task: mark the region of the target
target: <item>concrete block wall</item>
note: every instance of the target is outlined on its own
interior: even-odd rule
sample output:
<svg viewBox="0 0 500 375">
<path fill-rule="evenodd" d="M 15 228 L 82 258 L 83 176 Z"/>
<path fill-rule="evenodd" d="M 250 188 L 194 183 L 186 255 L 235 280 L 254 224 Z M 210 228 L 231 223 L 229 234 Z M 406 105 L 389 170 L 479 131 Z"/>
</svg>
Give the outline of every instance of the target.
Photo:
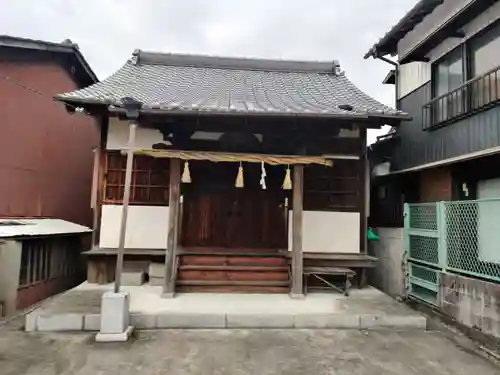
<svg viewBox="0 0 500 375">
<path fill-rule="evenodd" d="M 373 229 L 375 233 L 379 236 L 380 241 L 373 241 L 369 243 L 369 254 L 378 258 L 377 266 L 369 271 L 369 283 L 392 297 L 405 296 L 405 277 L 403 257 L 404 249 L 403 236 L 404 228 L 390 228 L 378 227 Z"/>
<path fill-rule="evenodd" d="M 446 274 L 442 273 L 440 279 L 440 284 L 439 301 L 442 312 L 453 318 L 458 322 L 468 327 L 477 329 L 483 333 L 494 337 L 500 339 L 500 285 L 492 283 L 457 275 Z"/>
<path fill-rule="evenodd" d="M 6 316 L 16 312 L 16 306 L 17 292 L 19 284 L 19 275 L 21 262 L 22 248 L 22 243 L 17 241 L 7 240 L 0 240 L 0 301 L 3 302 L 2 314 Z"/>
</svg>

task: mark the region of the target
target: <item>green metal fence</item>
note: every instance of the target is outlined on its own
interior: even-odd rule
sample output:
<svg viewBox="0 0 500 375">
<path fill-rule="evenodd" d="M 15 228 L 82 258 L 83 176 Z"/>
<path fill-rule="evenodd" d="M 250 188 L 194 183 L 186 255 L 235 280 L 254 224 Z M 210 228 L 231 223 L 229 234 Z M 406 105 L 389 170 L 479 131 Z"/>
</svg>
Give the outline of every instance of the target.
<svg viewBox="0 0 500 375">
<path fill-rule="evenodd" d="M 439 272 L 455 273 L 500 283 L 500 199 L 489 199 L 487 200 L 438 202 L 421 204 L 406 204 L 404 213 L 405 219 L 405 255 L 407 266 L 407 288 L 409 297 L 420 299 L 434 305 L 438 304 Z"/>
</svg>

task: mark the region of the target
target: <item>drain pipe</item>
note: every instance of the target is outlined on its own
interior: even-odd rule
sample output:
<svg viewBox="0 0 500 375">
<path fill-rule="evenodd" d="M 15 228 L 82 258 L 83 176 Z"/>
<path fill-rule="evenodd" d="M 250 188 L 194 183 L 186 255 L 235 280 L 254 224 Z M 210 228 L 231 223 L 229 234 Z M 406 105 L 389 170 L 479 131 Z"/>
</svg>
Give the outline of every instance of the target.
<svg viewBox="0 0 500 375">
<path fill-rule="evenodd" d="M 395 103 L 396 109 L 400 110 L 399 105 L 399 76 L 400 74 L 399 69 L 400 65 L 398 63 L 391 60 L 383 56 L 374 55 L 374 58 L 377 58 L 385 62 L 394 66 L 395 68 Z"/>
</svg>

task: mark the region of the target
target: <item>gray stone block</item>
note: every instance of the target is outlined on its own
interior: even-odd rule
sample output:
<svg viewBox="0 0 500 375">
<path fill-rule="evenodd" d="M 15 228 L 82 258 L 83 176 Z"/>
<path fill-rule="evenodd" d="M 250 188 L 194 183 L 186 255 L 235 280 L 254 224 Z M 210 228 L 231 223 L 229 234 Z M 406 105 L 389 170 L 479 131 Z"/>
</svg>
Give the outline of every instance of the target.
<svg viewBox="0 0 500 375">
<path fill-rule="evenodd" d="M 360 329 L 360 319 L 359 315 L 353 314 L 301 314 L 294 317 L 294 324 L 295 328 L 309 328 L 314 329 L 329 328 Z"/>
<path fill-rule="evenodd" d="M 379 329 L 383 328 L 402 329 L 413 329 L 426 330 L 427 326 L 427 320 L 424 316 L 416 315 L 401 316 L 393 315 L 375 315 L 368 314 L 360 316 L 360 329 Z"/>
<path fill-rule="evenodd" d="M 100 329 L 101 322 L 101 318 L 100 314 L 87 314 L 82 318 L 84 319 L 83 326 L 83 330 L 86 331 L 99 331 Z"/>
<path fill-rule="evenodd" d="M 25 317 L 25 331 L 28 332 L 33 332 L 37 330 L 37 323 L 38 317 L 39 315 L 37 311 L 32 311 L 34 312 L 28 313 Z"/>
<path fill-rule="evenodd" d="M 226 328 L 226 318 L 223 313 L 217 314 L 196 314 L 174 313 L 166 314 L 158 315 L 156 323 L 157 328 Z"/>
<path fill-rule="evenodd" d="M 152 329 L 156 328 L 156 315 L 150 314 L 131 314 L 130 317 L 130 324 L 136 329 Z"/>
<path fill-rule="evenodd" d="M 164 284 L 164 277 L 150 277 L 149 281 L 149 285 L 152 286 L 163 286 Z"/>
<path fill-rule="evenodd" d="M 96 334 L 95 341 L 98 342 L 127 342 L 133 332 L 134 328 L 132 326 L 128 326 L 125 330 L 124 332 L 118 333 L 104 333 L 100 332 Z"/>
<path fill-rule="evenodd" d="M 83 328 L 83 314 L 56 314 L 58 315 L 44 316 L 42 315 L 38 316 L 37 325 L 38 331 L 81 331 Z"/>
<path fill-rule="evenodd" d="M 144 284 L 145 275 L 143 272 L 139 271 L 140 272 L 123 272 L 122 275 L 121 281 L 123 286 L 140 286 Z"/>
<path fill-rule="evenodd" d="M 290 314 L 268 314 L 264 313 L 248 314 L 234 314 L 228 313 L 226 317 L 226 324 L 227 328 L 294 328 L 294 316 Z"/>
<path fill-rule="evenodd" d="M 117 293 L 110 291 L 102 294 L 101 311 L 101 319 L 100 332 L 104 334 L 120 334 L 124 332 L 129 325 L 129 294 L 125 292 Z"/>
<path fill-rule="evenodd" d="M 150 263 L 149 267 L 148 274 L 150 278 L 154 277 L 155 278 L 164 278 L 165 274 L 165 264 L 163 263 Z"/>
</svg>

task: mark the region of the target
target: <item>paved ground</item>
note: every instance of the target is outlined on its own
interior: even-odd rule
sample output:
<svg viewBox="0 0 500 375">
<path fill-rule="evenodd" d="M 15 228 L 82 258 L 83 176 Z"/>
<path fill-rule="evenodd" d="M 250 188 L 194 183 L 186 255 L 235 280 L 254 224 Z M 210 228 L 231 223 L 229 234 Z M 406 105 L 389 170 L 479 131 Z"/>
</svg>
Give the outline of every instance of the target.
<svg viewBox="0 0 500 375">
<path fill-rule="evenodd" d="M 145 285 L 123 287 L 130 295 L 131 324 L 141 329 L 163 328 L 375 328 L 384 327 L 426 329 L 426 318 L 374 288 L 356 289 L 347 297 L 340 293 L 309 293 L 305 299 L 292 299 L 286 294 L 218 294 L 202 293 L 180 294 L 173 298 L 161 298 L 163 288 Z M 79 286 L 47 301 L 28 316 L 26 326 L 28 331 L 99 330 L 101 295 L 106 291 L 112 289 L 113 285 L 100 285 L 84 283 Z"/>
<path fill-rule="evenodd" d="M 309 374 L 362 375 L 391 375 L 412 374 L 427 375 L 464 374 L 499 375 L 500 369 L 483 359 L 463 351 L 438 333 L 418 331 L 407 332 L 342 330 L 200 330 L 142 331 L 137 334 L 133 341 L 123 344 L 94 344 L 91 334 L 30 334 L 21 331 L 19 321 L 0 328 L 0 375 L 99 375 L 103 374 L 138 375 L 166 374 L 171 375 L 215 374 L 219 375 L 276 374 L 303 375 Z"/>
<path fill-rule="evenodd" d="M 235 294 L 213 293 L 193 293 L 179 294 L 173 299 L 161 297 L 162 287 L 146 285 L 140 286 L 124 286 L 123 290 L 130 293 L 130 307 L 131 313 L 137 313 L 152 314 L 174 312 L 189 313 L 199 313 L 202 305 L 205 313 L 239 312 L 266 313 L 337 313 L 391 315 L 418 315 L 412 310 L 373 287 L 362 289 L 352 289 L 349 298 L 337 292 L 323 293 L 311 293 L 303 300 L 292 299 L 286 294 Z M 101 296 L 106 291 L 113 289 L 113 284 L 101 285 L 84 283 L 55 297 L 48 301 L 44 302 L 38 312 L 43 315 L 66 313 L 100 313 Z"/>
</svg>

